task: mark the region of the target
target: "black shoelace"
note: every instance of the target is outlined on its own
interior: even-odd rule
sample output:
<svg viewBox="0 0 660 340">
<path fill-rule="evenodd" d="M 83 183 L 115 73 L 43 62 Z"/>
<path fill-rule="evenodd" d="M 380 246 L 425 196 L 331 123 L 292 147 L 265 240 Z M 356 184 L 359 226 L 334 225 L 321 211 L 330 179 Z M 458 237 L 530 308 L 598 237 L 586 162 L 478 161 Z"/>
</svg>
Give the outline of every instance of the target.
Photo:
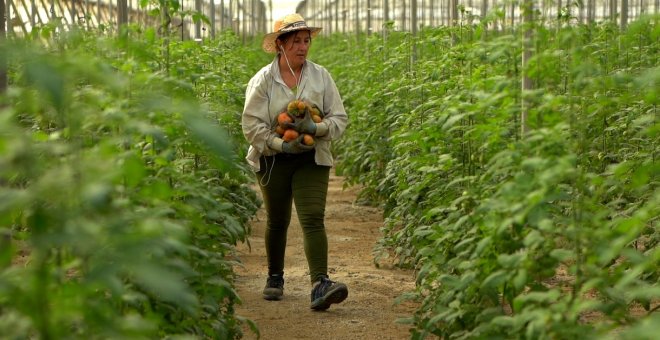
<svg viewBox="0 0 660 340">
<path fill-rule="evenodd" d="M 322 297 L 325 293 L 335 282 L 330 280 L 326 278 L 322 278 L 319 283 L 314 289 L 314 294 L 313 292 L 312 300 Z"/>
</svg>

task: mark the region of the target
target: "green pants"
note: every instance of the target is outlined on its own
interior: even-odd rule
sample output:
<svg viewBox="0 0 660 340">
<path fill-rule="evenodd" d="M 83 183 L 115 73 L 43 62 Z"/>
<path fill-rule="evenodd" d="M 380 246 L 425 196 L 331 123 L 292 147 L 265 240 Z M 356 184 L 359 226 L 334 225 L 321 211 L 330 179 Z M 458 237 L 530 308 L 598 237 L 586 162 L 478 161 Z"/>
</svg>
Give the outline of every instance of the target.
<svg viewBox="0 0 660 340">
<path fill-rule="evenodd" d="M 299 221 L 302 227 L 304 238 L 304 248 L 309 268 L 311 281 L 314 282 L 322 276 L 327 275 L 328 243 L 324 223 L 324 219 L 330 167 L 317 165 L 314 160 L 314 150 L 297 155 L 279 154 L 272 156 L 262 156 L 260 160 L 260 170 L 257 175 L 267 213 L 267 223 L 265 238 L 269 274 L 282 274 L 284 270 L 284 261 L 287 238 L 287 230 L 291 219 L 292 201 L 295 205 Z"/>
</svg>

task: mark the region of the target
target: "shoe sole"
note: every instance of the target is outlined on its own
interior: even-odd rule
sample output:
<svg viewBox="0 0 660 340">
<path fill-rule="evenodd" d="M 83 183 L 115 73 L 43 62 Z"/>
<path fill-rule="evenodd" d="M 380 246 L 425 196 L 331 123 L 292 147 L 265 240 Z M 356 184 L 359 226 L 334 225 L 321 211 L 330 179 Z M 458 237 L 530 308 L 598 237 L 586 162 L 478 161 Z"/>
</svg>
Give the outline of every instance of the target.
<svg viewBox="0 0 660 340">
<path fill-rule="evenodd" d="M 348 294 L 348 290 L 346 285 L 341 283 L 337 283 L 323 296 L 313 301 L 311 305 L 311 309 L 319 311 L 327 310 L 331 305 L 343 302 L 347 298 Z"/>
<path fill-rule="evenodd" d="M 278 301 L 282 299 L 282 295 L 279 296 L 267 295 L 264 294 L 263 297 L 265 300 L 272 301 Z"/>
<path fill-rule="evenodd" d="M 283 290 L 278 290 L 274 288 L 268 288 L 264 290 L 263 294 L 263 298 L 266 300 L 273 301 L 277 301 L 282 299 L 283 297 Z"/>
</svg>

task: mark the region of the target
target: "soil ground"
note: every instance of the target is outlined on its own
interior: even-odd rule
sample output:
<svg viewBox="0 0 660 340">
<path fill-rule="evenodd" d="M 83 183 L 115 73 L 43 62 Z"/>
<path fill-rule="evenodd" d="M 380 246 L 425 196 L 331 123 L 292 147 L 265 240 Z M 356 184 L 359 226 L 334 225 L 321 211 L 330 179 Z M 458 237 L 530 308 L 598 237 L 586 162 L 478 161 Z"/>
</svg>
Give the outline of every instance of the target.
<svg viewBox="0 0 660 340">
<path fill-rule="evenodd" d="M 394 268 L 376 268 L 372 251 L 380 235 L 379 229 L 382 225 L 382 212 L 375 208 L 355 204 L 358 188 L 343 189 L 343 179 L 331 173 L 326 211 L 326 224 L 329 246 L 329 274 L 331 279 L 345 283 L 349 289 L 349 296 L 343 303 L 333 305 L 325 312 L 312 311 L 309 307 L 311 286 L 308 274 L 308 268 L 304 253 L 301 228 L 294 212 L 289 230 L 285 262 L 285 281 L 284 298 L 280 301 L 267 301 L 262 298 L 262 291 L 265 284 L 267 272 L 264 242 L 265 214 L 263 207 L 252 222 L 252 235 L 249 240 L 251 245 L 241 244 L 238 248 L 238 254 L 242 265 L 235 268 L 237 273 L 236 288 L 243 303 L 236 308 L 236 313 L 255 322 L 260 332 L 260 339 L 410 339 L 408 325 L 397 323 L 397 319 L 410 316 L 415 307 L 409 302 L 396 304 L 395 299 L 405 292 L 414 289 L 414 276 L 412 272 Z M 246 339 L 256 339 L 257 335 L 246 326 L 244 331 Z"/>
</svg>

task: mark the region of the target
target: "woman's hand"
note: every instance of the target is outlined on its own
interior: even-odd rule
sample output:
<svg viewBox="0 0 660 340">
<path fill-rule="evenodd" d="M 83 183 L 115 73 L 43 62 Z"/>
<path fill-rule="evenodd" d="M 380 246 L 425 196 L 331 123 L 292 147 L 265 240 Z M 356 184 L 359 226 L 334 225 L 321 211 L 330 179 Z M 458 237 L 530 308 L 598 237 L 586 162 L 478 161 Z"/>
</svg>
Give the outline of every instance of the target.
<svg viewBox="0 0 660 340">
<path fill-rule="evenodd" d="M 282 150 L 284 153 L 293 154 L 297 154 L 314 149 L 314 145 L 305 145 L 302 141 L 304 136 L 300 135 L 299 137 L 295 139 L 288 142 L 284 142 L 282 145 Z"/>
<path fill-rule="evenodd" d="M 309 134 L 313 136 L 315 135 L 317 128 L 316 123 L 312 119 L 309 110 L 305 110 L 304 118 L 293 123 L 286 123 L 286 126 L 293 129 L 302 134 Z"/>
</svg>

